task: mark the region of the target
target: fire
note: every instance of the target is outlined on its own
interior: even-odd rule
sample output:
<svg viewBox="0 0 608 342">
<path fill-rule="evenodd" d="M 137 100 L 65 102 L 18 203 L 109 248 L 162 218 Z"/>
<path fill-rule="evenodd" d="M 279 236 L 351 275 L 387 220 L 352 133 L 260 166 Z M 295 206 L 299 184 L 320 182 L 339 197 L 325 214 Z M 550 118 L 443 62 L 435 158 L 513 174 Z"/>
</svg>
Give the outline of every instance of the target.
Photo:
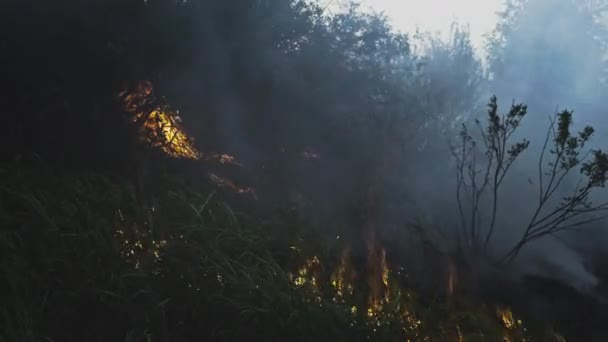
<svg viewBox="0 0 608 342">
<path fill-rule="evenodd" d="M 417 317 L 406 308 L 404 308 L 402 312 L 402 317 L 404 321 L 404 322 L 408 323 L 409 329 L 413 331 L 417 331 L 422 323 Z"/>
<path fill-rule="evenodd" d="M 163 152 L 172 157 L 177 158 L 198 159 L 200 155 L 193 145 L 193 139 L 186 134 L 181 127 L 179 116 L 166 106 L 157 104 L 156 98 L 153 95 L 153 87 L 150 81 L 145 81 L 139 83 L 132 92 L 122 91 L 119 95 L 123 102 L 123 106 L 124 110 L 132 115 L 131 119 L 133 123 L 138 124 L 141 131 L 142 140 L 155 147 L 160 148 Z"/>
<path fill-rule="evenodd" d="M 457 270 L 455 265 L 450 259 L 448 262 L 448 272 L 447 287 L 447 291 L 449 295 L 453 294 L 458 281 L 457 272 Z"/>
<path fill-rule="evenodd" d="M 295 275 L 289 274 L 290 279 L 295 286 L 300 287 L 307 285 L 311 286 L 314 289 L 316 289 L 318 285 L 317 281 L 317 277 L 316 273 L 320 266 L 320 260 L 315 256 L 306 260 L 305 264 L 300 267 L 297 271 Z"/>
<path fill-rule="evenodd" d="M 369 296 L 369 307 L 368 314 L 373 316 L 382 310 L 382 306 L 390 301 L 389 276 L 390 271 L 387 264 L 386 253 L 385 249 L 379 246 L 372 231 L 369 238 L 367 239 L 368 257 L 368 266 L 367 264 L 368 278 L 367 280 L 370 291 Z"/>
<path fill-rule="evenodd" d="M 149 113 L 144 122 L 143 126 L 149 137 L 145 140 L 160 148 L 168 155 L 172 157 L 178 158 L 199 159 L 199 154 L 192 145 L 192 140 L 181 130 L 175 117 L 171 114 L 157 109 Z M 135 115 L 134 122 L 138 121 L 144 116 L 143 111 Z"/>
<path fill-rule="evenodd" d="M 401 330 L 408 341 L 430 341 L 434 338 L 426 335 L 428 321 L 423 323 L 421 313 L 416 310 L 416 306 L 409 302 L 408 298 L 414 298 L 412 293 L 393 284 L 391 278 L 391 271 L 388 266 L 386 250 L 372 240 L 368 240 L 368 263 L 365 278 L 368 283 L 367 303 L 360 305 L 349 302 L 358 297 L 355 292 L 361 290 L 355 286 L 354 278 L 355 272 L 354 267 L 351 263 L 351 247 L 343 248 L 340 259 L 331 272 L 328 280 L 331 287 L 334 291 L 333 301 L 344 306 L 344 312 L 350 316 L 352 320 L 351 326 L 355 324 L 362 323 L 374 330 L 390 326 L 395 320 L 399 321 Z M 323 271 L 328 269 L 327 265 L 322 265 L 321 261 L 316 255 L 306 259 L 293 273 L 289 273 L 289 279 L 293 286 L 311 289 L 320 303 L 323 292 L 327 287 L 321 283 L 325 277 Z M 502 333 L 502 340 L 507 342 L 516 341 L 524 342 L 529 340 L 525 336 L 526 329 L 522 321 L 516 318 L 510 308 L 496 307 L 496 313 L 498 321 L 504 327 Z M 460 321 L 450 319 L 448 324 L 439 328 L 446 334 L 442 340 L 463 342 L 466 338 Z M 455 266 L 450 262 L 448 272 L 448 285 L 452 290 L 457 281 Z M 296 246 L 289 247 L 299 254 L 300 250 Z"/>
<path fill-rule="evenodd" d="M 341 258 L 331 274 L 329 279 L 331 287 L 336 291 L 333 300 L 341 304 L 346 304 L 345 309 L 355 322 L 362 318 L 366 325 L 373 327 L 374 331 L 379 327 L 391 324 L 396 318 L 403 324 L 402 328 L 405 335 L 415 337 L 417 341 L 430 341 L 426 336 L 422 336 L 421 332 L 422 322 L 416 313 L 409 309 L 405 303 L 393 298 L 394 303 L 389 303 L 390 270 L 386 258 L 386 253 L 384 249 L 378 248 L 375 254 L 375 268 L 368 264 L 368 275 L 367 280 L 374 279 L 381 285 L 383 293 L 375 297 L 372 288 L 368 294 L 368 302 L 363 308 L 349 302 L 357 289 L 354 285 L 353 279 L 355 271 L 351 262 L 351 249 L 347 247 L 342 251 Z M 320 272 L 326 267 L 322 267 L 320 259 L 316 256 L 307 258 L 299 268 L 293 273 L 288 274 L 292 284 L 297 287 L 310 287 L 320 296 L 320 291 L 325 287 L 318 282 L 322 279 Z M 400 294 L 401 290 L 396 289 L 395 298 L 403 298 Z M 291 246 L 291 250 L 298 252 L 299 248 Z M 410 297 L 409 291 L 404 297 Z"/>
<path fill-rule="evenodd" d="M 523 330 L 524 333 L 526 330 L 526 328 L 523 324 L 522 320 L 515 318 L 510 308 L 496 307 L 496 314 L 499 320 L 505 329 L 503 332 L 503 340 L 507 342 L 516 341 L 520 341 L 524 342 L 529 340 L 526 337 L 521 335 Z"/>
<path fill-rule="evenodd" d="M 457 337 L 457 342 L 463 342 L 464 338 L 462 334 L 461 329 L 459 325 L 456 325 Z"/>
<path fill-rule="evenodd" d="M 507 329 L 512 329 L 515 324 L 511 310 L 507 308 L 506 309 L 498 308 L 497 309 L 497 314 L 501 320 L 503 324 Z"/>
<path fill-rule="evenodd" d="M 134 234 L 127 234 L 124 229 L 119 228 L 114 232 L 114 236 L 121 245 L 121 255 L 136 269 L 140 269 L 140 264 L 150 257 L 155 262 L 160 261 L 167 245 L 167 240 L 151 240 L 145 239 L 148 237 L 146 233 L 135 229 Z M 119 209 L 118 211 L 119 215 L 122 215 Z"/>
<path fill-rule="evenodd" d="M 510 308 L 505 308 L 497 307 L 496 312 L 497 315 L 500 320 L 506 329 L 513 329 L 517 327 L 522 325 L 523 322 L 520 320 L 516 320 Z"/>
<path fill-rule="evenodd" d="M 343 251 L 340 262 L 338 266 L 331 276 L 331 284 L 336 292 L 336 296 L 333 300 L 343 300 L 344 296 L 348 295 L 352 295 L 354 288 L 353 290 L 352 282 L 348 278 L 352 272 L 352 268 L 350 265 L 350 251 L 348 248 Z"/>
<path fill-rule="evenodd" d="M 375 259 L 376 265 L 370 264 L 372 270 L 368 276 L 368 282 L 372 290 L 368 299 L 369 305 L 368 312 L 368 316 L 371 317 L 375 316 L 382 311 L 384 305 L 390 302 L 389 279 L 389 275 L 390 271 L 387 265 L 386 251 L 381 247 L 376 258 L 369 260 L 371 261 Z"/>
</svg>

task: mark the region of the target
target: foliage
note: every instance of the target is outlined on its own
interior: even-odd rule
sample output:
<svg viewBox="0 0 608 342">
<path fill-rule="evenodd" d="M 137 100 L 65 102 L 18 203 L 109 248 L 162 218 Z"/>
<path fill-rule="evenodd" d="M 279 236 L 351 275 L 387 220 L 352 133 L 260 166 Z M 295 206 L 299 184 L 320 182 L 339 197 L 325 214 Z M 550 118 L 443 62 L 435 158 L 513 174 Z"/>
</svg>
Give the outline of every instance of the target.
<svg viewBox="0 0 608 342">
<path fill-rule="evenodd" d="M 594 129 L 588 126 L 576 135 L 571 132 L 572 122 L 572 112 L 565 110 L 556 115 L 549 128 L 538 160 L 538 201 L 531 217 L 523 230 L 522 236 L 514 246 L 507 249 L 505 260 L 513 260 L 524 246 L 534 240 L 568 230 L 578 229 L 603 217 L 598 215 L 608 208 L 608 202 L 592 203 L 592 194 L 594 190 L 604 188 L 608 175 L 608 156 L 600 150 L 584 150 L 585 146 L 594 133 Z M 527 113 L 527 107 L 521 104 L 513 105 L 507 114 L 499 116 L 496 96 L 492 98 L 488 106 L 487 124 L 483 125 L 477 121 L 482 142 L 481 151 L 477 145 L 477 141 L 468 131 L 465 124 L 462 129 L 460 146 L 453 149 L 454 155 L 457 160 L 457 185 L 456 194 L 461 217 L 462 239 L 475 253 L 479 250 L 486 252 L 496 226 L 501 186 L 513 163 L 529 147 L 529 141 L 512 142 L 511 138 Z M 555 202 L 569 176 L 578 168 L 582 176 L 568 195 Z M 482 221 L 482 217 L 487 215 L 483 209 L 490 211 L 488 223 Z M 488 200 L 490 204 L 486 209 L 479 205 Z M 547 162 L 544 157 L 548 151 L 552 158 Z"/>
<path fill-rule="evenodd" d="M 453 22 L 448 40 L 444 41 L 440 38 L 425 34 L 419 34 L 412 39 L 421 45 L 420 58 L 422 72 L 420 77 L 421 81 L 417 86 L 418 96 L 424 103 L 428 124 L 439 123 L 440 127 L 433 127 L 432 130 L 439 131 L 443 134 L 450 133 L 450 129 L 457 125 L 457 121 L 465 121 L 465 116 L 470 114 L 470 111 L 477 107 L 484 77 L 481 63 L 471 43 L 470 31 L 466 27 Z"/>
<path fill-rule="evenodd" d="M 395 32 L 385 16 L 363 12 L 354 6 L 343 12 L 331 14 L 314 2 L 294 0 L 248 1 L 175 1 L 171 0 L 129 1 L 90 1 L 63 0 L 32 7 L 14 0 L 7 11 L 6 21 L 16 33 L 7 39 L 1 63 L 12 66 L 5 76 L 12 87 L 4 98 L 3 108 L 10 113 L 3 156 L 9 158 L 17 154 L 34 152 L 50 160 L 125 173 L 141 167 L 142 152 L 132 146 L 138 128 L 128 124 L 132 116 L 115 96 L 126 87 L 148 80 L 154 87 L 155 96 L 179 111 L 185 130 L 195 141 L 195 148 L 203 153 L 227 153 L 243 160 L 257 184 L 275 198 L 285 198 L 299 192 L 308 200 L 339 211 L 353 210 L 368 189 L 364 186 L 390 149 L 401 149 L 400 155 L 421 158 L 420 141 L 427 146 L 433 142 L 427 140 L 437 122 L 448 122 L 468 109 L 479 81 L 478 68 L 466 32 L 458 30 L 448 45 L 433 40 L 433 47 L 422 56 L 411 49 L 410 37 Z M 313 167 L 302 165 L 301 152 L 311 150 L 324 157 Z M 403 157 L 396 161 L 392 173 L 395 178 L 405 174 L 412 164 Z M 329 186 L 342 195 L 340 200 L 320 194 Z M 456 96 L 447 90 L 460 89 Z"/>
<path fill-rule="evenodd" d="M 482 153 L 487 159 L 482 166 L 482 170 L 478 170 L 477 162 L 478 154 L 476 141 L 468 132 L 467 128 L 464 123 L 460 134 L 461 142 L 459 148 L 454 148 L 453 153 L 457 160 L 457 186 L 456 193 L 463 231 L 461 236 L 471 248 L 485 250 L 492 236 L 496 223 L 496 218 L 498 206 L 498 194 L 499 188 L 512 164 L 520 153 L 527 149 L 529 142 L 525 140 L 509 146 L 507 142 L 515 131 L 528 110 L 525 105 L 513 105 L 507 115 L 501 116 L 497 113 L 498 107 L 496 97 L 492 97 L 488 107 L 488 121 L 487 128 L 482 127 L 480 121 L 475 120 L 483 140 Z M 491 192 L 491 219 L 486 233 L 480 231 L 480 203 L 484 200 L 485 192 L 488 187 Z M 465 215 L 462 195 L 470 193 L 470 215 Z"/>
<path fill-rule="evenodd" d="M 373 335 L 384 340 L 403 327 L 401 317 L 379 327 L 352 321 L 351 307 L 304 289 L 291 286 L 283 248 L 298 236 L 293 225 L 331 237 L 319 254 L 328 270 L 344 251 L 332 241 L 337 234 L 363 245 L 365 227 L 399 227 L 414 213 L 403 204 L 434 193 L 418 184 L 441 189 L 450 181 L 440 166 L 448 160 L 443 136 L 451 137 L 453 126 L 476 108 L 484 77 L 466 29 L 455 26 L 449 42 L 422 36 L 420 52 L 413 48 L 418 38 L 394 32 L 386 16 L 367 13 L 354 6 L 333 15 L 313 1 L 287 0 L 111 0 L 32 2 L 9 0 L 1 14 L 8 29 L 0 33 L 2 77 L 9 86 L 0 99 L 7 120 L 0 144 L 2 161 L 34 152 L 53 163 L 118 176 L 119 182 L 98 176 L 55 174 L 49 169 L 7 164 L 2 182 L 0 217 L 3 221 L 1 249 L 3 272 L 9 279 L 1 290 L 12 298 L 3 314 L 7 340 L 65 339 L 96 340 L 195 340 L 211 336 L 216 339 L 363 339 Z M 553 18 L 547 0 L 516 3 L 497 30 L 490 55 L 491 86 L 503 91 L 541 89 L 551 98 L 576 94 L 602 94 L 603 48 L 595 42 L 604 36 L 585 11 L 577 12 L 561 1 L 558 14 L 578 14 L 566 21 Z M 217 200 L 186 191 L 182 187 L 154 189 L 154 179 L 169 162 L 139 145 L 142 140 L 171 156 L 201 157 L 200 162 L 174 161 L 175 168 L 199 182 L 213 155 L 238 159 L 239 171 L 260 196 L 260 205 L 246 204 L 248 214 L 294 199 L 294 211 L 310 220 L 269 227 L 236 214 Z M 492 188 L 494 208 L 498 208 L 498 190 L 509 167 L 528 144 L 507 147 L 507 141 L 526 111 L 518 106 L 504 119 L 493 108 L 489 128 L 481 133 L 489 160 L 481 191 Z M 482 309 L 469 308 L 455 319 L 449 303 L 407 299 L 402 300 L 421 318 L 425 335 L 445 339 L 457 325 L 470 334 L 498 330 Z M 585 161 L 577 154 L 584 142 L 570 136 L 568 116 L 558 118 L 555 159 L 573 167 L 558 167 L 541 182 L 541 194 L 556 185 L 565 169 L 580 168 L 593 189 L 604 184 L 605 155 L 598 151 Z M 479 237 L 481 249 L 490 243 L 498 213 L 491 214 L 489 231 L 482 231 L 479 206 L 484 196 L 474 195 L 469 236 Z M 582 39 L 566 35 L 575 48 L 566 49 L 550 40 L 546 49 L 531 48 L 544 31 L 559 36 L 580 26 L 593 31 Z M 469 158 L 479 161 L 472 138 L 465 132 L 460 181 L 464 187 L 464 174 Z M 131 89 L 146 84 L 139 108 L 130 108 Z M 522 240 L 533 239 L 550 217 L 531 226 Z M 580 59 L 590 82 L 575 82 Z M 589 204 L 587 195 L 576 194 L 563 201 Z M 522 51 L 541 51 L 530 64 Z M 568 221 L 581 210 L 564 207 Z M 65 321 L 80 322 L 71 329 L 60 329 Z M 431 326 L 444 325 L 440 334 Z M 588 140 L 590 131 L 577 138 Z"/>
<path fill-rule="evenodd" d="M 431 301 L 395 287 L 391 291 L 392 304 L 370 318 L 364 309 L 353 316 L 352 307 L 358 300 L 336 301 L 330 292 L 320 293 L 312 287 L 293 287 L 288 271 L 297 259 L 280 257 L 279 243 L 286 249 L 289 241 L 272 242 L 280 231 L 254 224 L 211 196 L 201 196 L 191 192 L 170 190 L 174 185 L 157 190 L 154 230 L 145 224 L 146 214 L 139 210 L 131 185 L 98 176 L 59 173 L 37 162 L 35 169 L 23 163 L 2 165 L 1 240 L 1 290 L 5 298 L 0 318 L 0 340 L 7 341 L 83 341 L 191 341 L 203 339 L 218 341 L 258 341 L 287 338 L 298 341 L 387 339 L 408 336 L 415 341 L 423 337 L 456 339 L 457 335 L 482 331 L 502 337 L 500 325 L 484 308 L 437 298 Z M 407 308 L 409 320 L 403 320 L 403 308 Z"/>
<path fill-rule="evenodd" d="M 488 68 L 492 76 L 488 90 L 502 98 L 516 98 L 527 103 L 531 109 L 541 112 L 553 110 L 556 105 L 571 107 L 582 111 L 597 112 L 604 110 L 602 95 L 606 88 L 606 40 L 608 33 L 604 24 L 599 21 L 593 6 L 588 6 L 588 2 L 567 0 L 550 1 L 544 0 L 509 0 L 500 14 L 495 30 L 488 36 L 487 45 Z M 597 125 L 605 123 L 600 120 Z M 535 126 L 539 129 L 543 126 Z"/>
</svg>

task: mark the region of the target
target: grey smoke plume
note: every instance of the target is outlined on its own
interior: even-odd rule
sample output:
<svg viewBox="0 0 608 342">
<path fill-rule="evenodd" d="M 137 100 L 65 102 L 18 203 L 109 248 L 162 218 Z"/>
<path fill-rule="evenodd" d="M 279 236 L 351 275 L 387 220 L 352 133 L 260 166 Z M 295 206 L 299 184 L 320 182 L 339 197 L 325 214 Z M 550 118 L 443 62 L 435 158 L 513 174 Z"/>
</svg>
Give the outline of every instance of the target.
<svg viewBox="0 0 608 342">
<path fill-rule="evenodd" d="M 606 148 L 608 144 L 608 105 L 605 100 L 606 90 L 606 46 L 608 34 L 597 8 L 578 1 L 563 0 L 557 1 L 530 0 L 526 1 L 506 1 L 505 10 L 500 16 L 496 31 L 489 35 L 487 43 L 488 79 L 481 88 L 478 105 L 494 93 L 499 99 L 499 113 L 507 112 L 512 102 L 528 104 L 528 112 L 512 142 L 525 138 L 530 140 L 530 147 L 520 157 L 509 174 L 500 199 L 498 234 L 493 245 L 495 250 L 503 249 L 519 236 L 527 218 L 531 217 L 538 194 L 537 164 L 549 123 L 549 118 L 559 111 L 566 109 L 574 110 L 574 129 L 579 130 L 588 124 L 596 127 L 596 133 L 590 144 L 591 148 Z M 591 234 L 569 233 L 536 241 L 530 244 L 520 258 L 521 270 L 565 279 L 579 287 L 593 287 L 598 279 L 586 268 L 585 261 L 595 246 L 606 243 L 608 235 L 595 227 L 605 226 L 606 222 L 602 221 L 586 227 Z M 454 189 L 453 178 L 434 162 L 424 168 L 434 171 L 427 181 L 424 172 L 419 173 L 417 189 L 431 199 L 426 206 L 434 212 L 428 217 L 438 217 L 444 227 L 453 223 L 458 214 L 454 210 L 453 195 L 445 189 Z M 479 106 L 470 108 L 481 121 L 485 121 L 484 110 Z M 563 185 L 564 195 L 574 186 L 578 175 Z M 600 188 L 594 200 L 598 201 L 608 198 L 607 192 Z M 474 131 L 475 125 L 469 122 L 469 128 Z"/>
</svg>

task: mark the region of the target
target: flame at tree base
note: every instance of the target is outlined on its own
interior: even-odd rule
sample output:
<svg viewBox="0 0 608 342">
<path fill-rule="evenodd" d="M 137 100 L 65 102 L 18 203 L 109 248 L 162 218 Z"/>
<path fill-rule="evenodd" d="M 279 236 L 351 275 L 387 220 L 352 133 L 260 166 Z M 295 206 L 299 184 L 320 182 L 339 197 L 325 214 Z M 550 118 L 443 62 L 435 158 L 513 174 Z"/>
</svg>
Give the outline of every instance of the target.
<svg viewBox="0 0 608 342">
<path fill-rule="evenodd" d="M 382 285 L 376 293 L 370 292 L 367 296 L 366 305 L 362 310 L 357 304 L 353 304 L 359 294 L 354 283 L 356 273 L 350 259 L 350 248 L 344 248 L 338 263 L 329 278 L 330 297 L 333 302 L 344 306 L 356 322 L 364 322 L 374 330 L 383 326 L 388 326 L 397 320 L 405 324 L 404 332 L 409 336 L 419 336 L 418 331 L 422 323 L 404 304 L 399 301 L 402 296 L 401 290 L 397 290 L 393 295 L 390 291 L 391 286 L 390 273 L 386 260 L 386 253 L 383 249 L 379 249 L 376 259 L 379 263 L 376 268 L 372 267 L 375 271 L 367 275 L 369 284 L 375 283 L 368 277 L 378 277 L 377 281 Z M 320 293 L 324 284 L 319 283 L 322 278 L 321 272 L 323 268 L 321 261 L 317 256 L 311 256 L 295 272 L 288 275 L 293 286 L 312 289 L 312 291 L 320 296 L 325 294 Z M 409 292 L 404 296 L 409 298 Z M 395 302 L 390 302 L 393 297 Z M 292 249 L 297 250 L 294 246 Z"/>
<path fill-rule="evenodd" d="M 402 286 L 392 273 L 388 265 L 386 250 L 370 242 L 369 246 L 375 246 L 375 252 L 368 255 L 368 264 L 363 273 L 367 284 L 382 284 L 378 289 L 368 288 L 367 292 L 356 286 L 355 280 L 360 276 L 351 263 L 351 248 L 347 247 L 343 249 L 340 257 L 334 267 L 329 267 L 317 256 L 308 257 L 289 278 L 294 288 L 311 288 L 315 296 L 315 301 L 322 305 L 322 298 L 327 298 L 344 310 L 352 319 L 351 326 L 363 324 L 373 332 L 390 330 L 394 332 L 397 325 L 405 341 L 464 341 L 473 336 L 483 339 L 494 338 L 489 335 L 483 335 L 478 331 L 471 331 L 471 324 L 477 325 L 476 315 L 485 320 L 494 314 L 483 307 L 471 306 L 456 298 L 456 294 L 444 296 L 445 302 L 430 303 L 419 299 L 414 292 Z M 497 307 L 494 322 L 498 332 L 502 331 L 501 341 L 516 342 L 529 341 L 526 328 L 521 320 L 516 318 L 509 308 Z M 453 292 L 456 281 L 456 272 L 454 264 L 447 264 L 446 287 Z M 423 317 L 428 317 L 429 305 L 439 305 L 437 317 L 423 321 Z M 463 314 L 454 315 L 450 310 L 464 310 Z M 323 270 L 328 270 L 329 277 L 323 277 Z M 325 278 L 329 284 L 323 284 Z M 376 261 L 376 266 L 369 265 Z M 463 327 L 468 327 L 466 332 Z"/>
</svg>

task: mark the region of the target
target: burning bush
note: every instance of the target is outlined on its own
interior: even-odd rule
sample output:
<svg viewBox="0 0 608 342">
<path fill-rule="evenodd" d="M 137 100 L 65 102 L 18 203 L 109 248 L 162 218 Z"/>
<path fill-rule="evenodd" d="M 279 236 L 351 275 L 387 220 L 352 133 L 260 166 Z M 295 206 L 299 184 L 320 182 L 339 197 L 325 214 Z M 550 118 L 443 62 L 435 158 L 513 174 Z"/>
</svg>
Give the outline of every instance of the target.
<svg viewBox="0 0 608 342">
<path fill-rule="evenodd" d="M 160 101 L 154 95 L 154 89 L 152 83 L 148 81 L 142 81 L 135 86 L 132 90 L 124 90 L 120 92 L 119 96 L 123 102 L 124 110 L 132 115 L 131 120 L 140 130 L 141 140 L 156 148 L 158 148 L 171 157 L 179 158 L 198 159 L 200 155 L 193 145 L 193 139 L 186 134 L 180 124 L 180 119 L 177 112 L 173 111 L 167 104 Z"/>
</svg>

